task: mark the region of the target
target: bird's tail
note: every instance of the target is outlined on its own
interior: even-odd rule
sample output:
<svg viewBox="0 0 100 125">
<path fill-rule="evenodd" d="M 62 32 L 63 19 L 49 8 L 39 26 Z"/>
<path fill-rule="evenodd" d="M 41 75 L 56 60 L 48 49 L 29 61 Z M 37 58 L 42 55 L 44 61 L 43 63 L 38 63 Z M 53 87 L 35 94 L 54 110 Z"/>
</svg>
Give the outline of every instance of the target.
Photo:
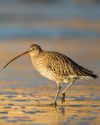
<svg viewBox="0 0 100 125">
<path fill-rule="evenodd" d="M 93 71 L 88 70 L 88 69 L 81 66 L 79 66 L 80 72 L 79 73 L 82 77 L 83 75 L 85 79 L 85 77 L 90 78 L 91 78 L 95 79 L 99 77 L 97 75 L 93 73 Z"/>
<path fill-rule="evenodd" d="M 99 77 L 98 76 L 94 74 L 90 74 L 90 73 L 87 75 L 95 79 Z"/>
</svg>

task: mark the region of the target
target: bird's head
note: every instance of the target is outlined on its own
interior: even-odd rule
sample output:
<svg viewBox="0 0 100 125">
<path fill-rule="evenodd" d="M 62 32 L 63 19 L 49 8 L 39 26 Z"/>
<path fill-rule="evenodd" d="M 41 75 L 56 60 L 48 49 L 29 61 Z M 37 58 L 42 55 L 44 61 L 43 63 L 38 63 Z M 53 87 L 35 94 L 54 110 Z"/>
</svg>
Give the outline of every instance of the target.
<svg viewBox="0 0 100 125">
<path fill-rule="evenodd" d="M 30 50 L 28 50 L 31 56 L 36 56 L 42 52 L 43 51 L 40 46 L 36 44 L 32 44 L 29 49 Z"/>
</svg>

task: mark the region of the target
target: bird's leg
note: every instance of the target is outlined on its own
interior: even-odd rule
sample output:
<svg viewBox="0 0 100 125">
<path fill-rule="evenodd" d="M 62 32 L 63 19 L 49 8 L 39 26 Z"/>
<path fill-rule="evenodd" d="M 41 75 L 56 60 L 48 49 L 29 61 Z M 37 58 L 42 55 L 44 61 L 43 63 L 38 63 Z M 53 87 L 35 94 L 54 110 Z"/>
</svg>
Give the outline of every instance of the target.
<svg viewBox="0 0 100 125">
<path fill-rule="evenodd" d="M 65 94 L 69 87 L 72 87 L 70 86 L 74 83 L 72 82 L 69 84 L 68 85 L 63 91 L 62 94 L 61 102 L 64 103 L 65 101 Z"/>
<path fill-rule="evenodd" d="M 56 102 L 61 89 L 61 87 L 58 83 L 57 86 L 58 84 L 58 89 L 55 97 L 54 100 L 53 104 L 56 106 L 58 104 Z"/>
</svg>

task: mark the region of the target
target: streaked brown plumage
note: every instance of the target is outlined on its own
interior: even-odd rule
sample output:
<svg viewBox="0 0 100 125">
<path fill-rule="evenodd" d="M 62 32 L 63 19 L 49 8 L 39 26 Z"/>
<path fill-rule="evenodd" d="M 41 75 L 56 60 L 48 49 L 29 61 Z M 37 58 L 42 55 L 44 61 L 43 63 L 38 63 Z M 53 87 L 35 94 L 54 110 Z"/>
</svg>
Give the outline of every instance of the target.
<svg viewBox="0 0 100 125">
<path fill-rule="evenodd" d="M 99 77 L 97 75 L 93 74 L 93 72 L 79 65 L 71 59 L 68 57 L 60 53 L 56 52 L 47 51 L 43 51 L 39 45 L 33 44 L 32 44 L 29 50 L 22 54 L 21 55 L 23 55 L 27 53 L 30 53 L 31 58 L 32 62 L 33 65 L 36 70 L 40 72 L 40 74 L 44 76 L 45 77 L 46 77 L 51 80 L 56 81 L 56 82 L 58 86 L 58 90 L 54 100 L 54 101 L 53 105 L 54 103 L 56 106 L 56 101 L 58 96 L 61 89 L 61 83 L 64 82 L 69 83 L 68 85 L 62 93 L 62 102 L 66 101 L 65 100 L 65 93 L 66 91 L 72 84 L 76 79 L 82 79 L 95 78 Z M 2 68 L 4 68 L 15 59 L 16 59 L 16 57 L 9 62 Z M 21 56 L 20 55 L 18 56 L 17 57 L 17 58 Z"/>
<path fill-rule="evenodd" d="M 60 53 L 56 52 L 47 51 L 43 51 L 43 50 L 38 48 L 40 46 L 34 45 L 32 45 L 31 48 L 37 47 L 38 50 L 38 53 L 35 53 L 36 50 L 31 51 L 30 53 L 33 65 L 40 73 L 46 77 L 49 77 L 49 79 L 53 80 L 59 83 L 66 81 L 72 82 L 75 77 L 75 79 L 80 78 L 80 79 L 85 78 L 91 77 L 96 78 L 97 76 L 93 74 L 93 72 L 85 68 L 84 68 L 73 61 L 73 60 L 66 56 Z M 50 71 L 50 77 L 48 74 Z M 46 74 L 47 72 L 47 76 Z"/>
</svg>

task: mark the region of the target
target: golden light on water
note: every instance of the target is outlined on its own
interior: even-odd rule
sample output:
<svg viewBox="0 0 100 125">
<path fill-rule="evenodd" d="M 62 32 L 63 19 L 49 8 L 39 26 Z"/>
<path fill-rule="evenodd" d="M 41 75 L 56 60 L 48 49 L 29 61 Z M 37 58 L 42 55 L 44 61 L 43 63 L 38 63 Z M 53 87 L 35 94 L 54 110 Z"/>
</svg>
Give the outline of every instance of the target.
<svg viewBox="0 0 100 125">
<path fill-rule="evenodd" d="M 44 88 L 43 86 L 41 87 L 26 89 L 17 88 L 15 89 L 5 89 L 0 92 L 5 94 L 3 94 L 0 97 L 0 113 L 2 120 L 3 121 L 0 121 L 1 124 L 6 124 L 11 125 L 11 122 L 15 121 L 16 125 L 25 124 L 32 124 L 32 123 L 36 124 L 40 124 L 55 125 L 59 124 L 63 122 L 76 125 L 79 123 L 81 124 L 83 122 L 84 124 L 84 120 L 88 123 L 95 124 L 100 122 L 100 114 L 99 116 L 100 110 L 100 104 L 98 100 L 93 99 L 93 97 L 97 96 L 99 91 L 95 86 L 89 87 L 89 85 L 84 91 L 84 85 L 79 85 L 79 88 L 77 89 L 78 85 L 75 89 L 74 85 L 68 92 L 68 97 L 65 104 L 62 105 L 60 101 L 57 103 L 59 103 L 58 106 L 59 107 L 45 106 L 45 104 L 49 104 L 52 99 L 51 97 L 52 97 L 55 92 L 53 91 L 54 92 L 51 91 L 53 86 L 48 86 Z M 92 97 L 93 92 L 93 91 L 91 91 L 94 87 L 94 91 L 97 90 L 98 90 L 97 93 L 96 92 Z M 41 89 L 43 88 L 44 92 L 41 93 Z M 4 91 L 6 91 L 6 95 L 4 92 Z M 37 91 L 35 94 L 34 91 Z M 3 119 L 7 118 L 6 119 L 6 120 Z M 15 94 L 10 94 L 13 93 Z M 83 88 L 83 92 L 82 90 Z M 48 91 L 49 89 L 49 93 Z"/>
</svg>

